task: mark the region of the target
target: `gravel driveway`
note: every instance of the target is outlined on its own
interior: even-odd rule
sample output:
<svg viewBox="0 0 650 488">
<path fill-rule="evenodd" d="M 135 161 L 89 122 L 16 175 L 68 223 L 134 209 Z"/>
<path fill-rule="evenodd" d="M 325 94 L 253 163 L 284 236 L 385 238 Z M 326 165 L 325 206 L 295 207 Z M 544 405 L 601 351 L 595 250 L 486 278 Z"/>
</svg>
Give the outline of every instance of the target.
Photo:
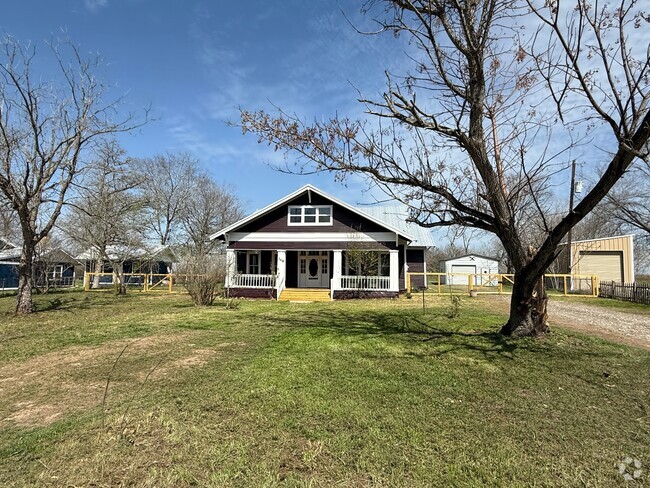
<svg viewBox="0 0 650 488">
<path fill-rule="evenodd" d="M 650 350 L 650 314 L 627 312 L 611 309 L 591 303 L 589 298 L 579 298 L 569 301 L 565 300 L 561 301 L 550 297 L 548 304 L 549 322 L 551 328 L 556 325 L 598 336 L 614 341 L 639 346 Z M 507 312 L 510 300 L 510 296 L 494 296 L 490 302 L 502 311 Z"/>
<path fill-rule="evenodd" d="M 650 315 L 639 314 L 615 310 L 589 304 L 587 299 L 579 299 L 582 301 L 558 301 L 551 298 L 548 305 L 549 322 L 551 326 L 555 323 L 566 327 L 600 335 L 611 339 L 642 346 L 650 350 Z"/>
</svg>

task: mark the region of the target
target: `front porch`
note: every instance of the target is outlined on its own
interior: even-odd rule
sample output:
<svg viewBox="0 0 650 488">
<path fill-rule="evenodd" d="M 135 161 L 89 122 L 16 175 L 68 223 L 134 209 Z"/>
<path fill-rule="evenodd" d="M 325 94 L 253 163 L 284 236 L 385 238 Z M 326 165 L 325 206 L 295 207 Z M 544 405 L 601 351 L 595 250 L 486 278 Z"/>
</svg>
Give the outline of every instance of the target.
<svg viewBox="0 0 650 488">
<path fill-rule="evenodd" d="M 369 256 L 369 264 L 365 266 L 356 263 L 351 251 L 342 249 L 318 250 L 243 250 L 227 249 L 228 272 L 226 282 L 231 296 L 251 298 L 264 298 L 283 299 L 292 295 L 299 296 L 295 291 L 311 289 L 327 291 L 330 299 L 386 297 L 397 297 L 399 292 L 401 268 L 398 249 L 364 250 Z"/>
</svg>

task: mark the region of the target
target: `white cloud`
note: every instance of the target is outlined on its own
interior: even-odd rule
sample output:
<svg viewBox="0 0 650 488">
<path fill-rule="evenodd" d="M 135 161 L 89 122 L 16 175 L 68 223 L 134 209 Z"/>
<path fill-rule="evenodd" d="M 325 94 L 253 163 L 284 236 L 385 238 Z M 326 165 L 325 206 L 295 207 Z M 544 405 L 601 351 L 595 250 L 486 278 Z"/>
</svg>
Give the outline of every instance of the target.
<svg viewBox="0 0 650 488">
<path fill-rule="evenodd" d="M 92 12 L 94 12 L 100 9 L 108 6 L 108 0 L 83 0 L 84 5 L 86 9 Z"/>
</svg>

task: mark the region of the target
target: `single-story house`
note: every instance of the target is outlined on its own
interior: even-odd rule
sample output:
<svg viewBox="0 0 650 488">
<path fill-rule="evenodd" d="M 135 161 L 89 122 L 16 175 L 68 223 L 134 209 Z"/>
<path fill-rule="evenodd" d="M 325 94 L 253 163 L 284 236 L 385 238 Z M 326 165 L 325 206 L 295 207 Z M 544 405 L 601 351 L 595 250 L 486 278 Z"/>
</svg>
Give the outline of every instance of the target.
<svg viewBox="0 0 650 488">
<path fill-rule="evenodd" d="M 179 261 L 170 246 L 164 245 L 159 245 L 149 249 L 145 248 L 125 247 L 117 245 L 109 245 L 106 249 L 107 259 L 102 260 L 101 273 L 111 273 L 106 276 L 102 276 L 99 280 L 101 284 L 113 284 L 113 268 L 111 263 L 120 263 L 123 268 L 123 272 L 127 274 L 165 274 L 172 273 L 173 265 Z M 96 248 L 92 247 L 77 255 L 76 259 L 83 263 L 86 272 L 96 272 L 96 263 L 99 257 L 99 252 Z M 141 279 L 129 280 L 141 285 Z"/>
<path fill-rule="evenodd" d="M 570 263 L 565 259 L 560 259 L 561 273 L 569 273 L 575 275 L 593 275 L 598 276 L 600 281 L 610 281 L 630 283 L 635 282 L 634 259 L 634 249 L 633 234 L 609 237 L 575 241 L 571 243 Z"/>
<path fill-rule="evenodd" d="M 46 282 L 50 286 L 73 286 L 79 264 L 69 253 L 60 248 L 54 248 L 35 253 L 33 275 L 36 286 L 44 286 Z M 18 269 L 22 248 L 4 239 L 0 239 L 0 290 L 7 289 L 16 289 L 18 285 Z"/>
<path fill-rule="evenodd" d="M 73 286 L 75 280 L 83 270 L 82 264 L 66 251 L 58 247 L 57 248 L 49 249 L 39 253 L 35 260 L 34 274 L 36 286 L 43 286 L 47 283 L 50 286 L 60 287 L 63 286 Z"/>
<path fill-rule="evenodd" d="M 499 260 L 492 257 L 475 254 L 468 254 L 441 261 L 440 266 L 441 272 L 448 275 L 449 284 L 456 285 L 468 285 L 468 274 L 477 275 L 472 278 L 473 285 L 484 285 L 495 286 L 498 281 L 497 277 L 491 275 L 499 274 Z M 446 277 L 442 277 L 444 283 L 446 283 Z"/>
<path fill-rule="evenodd" d="M 332 299 L 362 297 L 396 297 L 405 287 L 405 272 L 410 271 L 426 271 L 424 250 L 434 245 L 430 233 L 417 225 L 407 222 L 407 207 L 399 205 L 376 207 L 355 207 L 311 185 L 306 185 L 262 209 L 215 233 L 210 237 L 225 243 L 228 269 L 226 285 L 231 296 L 238 297 L 288 299 L 300 291 L 300 297 L 308 300 L 308 289 Z M 365 266 L 359 264 L 365 260 Z"/>
</svg>

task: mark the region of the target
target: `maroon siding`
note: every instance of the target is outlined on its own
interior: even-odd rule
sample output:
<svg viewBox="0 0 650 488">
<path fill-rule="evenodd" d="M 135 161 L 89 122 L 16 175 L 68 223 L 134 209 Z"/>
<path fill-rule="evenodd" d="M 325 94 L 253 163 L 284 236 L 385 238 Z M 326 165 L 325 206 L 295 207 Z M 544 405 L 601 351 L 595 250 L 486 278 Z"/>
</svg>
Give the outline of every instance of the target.
<svg viewBox="0 0 650 488">
<path fill-rule="evenodd" d="M 360 216 L 355 213 L 320 196 L 313 193 L 310 203 L 306 193 L 297 197 L 293 200 L 235 230 L 238 232 L 304 232 L 308 231 L 327 232 L 350 232 L 354 231 L 371 232 L 386 232 L 386 228 Z M 320 225 L 310 225 L 288 226 L 288 205 L 316 205 L 333 205 L 333 225 L 326 226 Z"/>
<path fill-rule="evenodd" d="M 237 288 L 233 287 L 229 289 L 229 296 L 235 298 L 243 298 L 266 299 L 276 299 L 276 289 L 246 288 Z"/>
<path fill-rule="evenodd" d="M 399 288 L 401 291 L 406 289 L 405 280 L 405 272 L 404 268 L 405 254 L 405 245 L 400 245 L 398 249 L 399 275 L 398 273 Z"/>
<path fill-rule="evenodd" d="M 387 298 L 398 298 L 398 292 L 384 291 L 368 291 L 346 290 L 335 290 L 333 293 L 333 297 L 335 300 L 340 299 L 364 299 Z"/>
<path fill-rule="evenodd" d="M 408 269 L 409 272 L 424 272 L 424 249 L 409 249 L 406 254 Z M 419 287 L 424 286 L 425 281 L 423 276 L 414 276 L 411 280 L 411 285 L 412 289 L 416 289 Z"/>
</svg>

